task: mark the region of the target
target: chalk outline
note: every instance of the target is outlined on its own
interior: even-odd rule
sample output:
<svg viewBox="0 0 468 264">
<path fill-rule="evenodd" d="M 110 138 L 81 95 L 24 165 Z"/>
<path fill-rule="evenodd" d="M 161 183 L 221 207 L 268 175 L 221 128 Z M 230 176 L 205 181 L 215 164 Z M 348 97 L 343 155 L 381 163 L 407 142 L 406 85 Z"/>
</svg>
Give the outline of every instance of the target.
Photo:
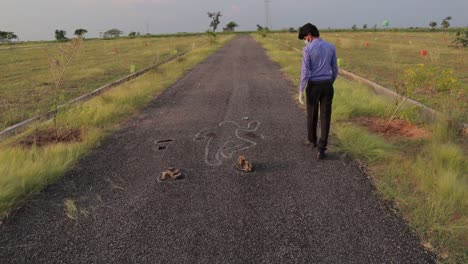
<svg viewBox="0 0 468 264">
<path fill-rule="evenodd" d="M 229 148 L 224 148 L 228 143 L 232 142 L 236 143 L 235 141 L 229 140 L 224 143 L 217 151 L 215 157 L 218 162 L 214 164 L 208 161 L 209 151 L 209 147 L 211 142 L 213 138 L 211 136 L 206 144 L 205 151 L 205 163 L 211 166 L 220 166 L 223 162 L 219 155 L 226 159 L 231 158 L 234 153 L 251 148 L 257 145 L 257 143 L 250 140 L 242 137 L 239 135 L 239 131 L 249 132 L 253 132 L 257 131 L 261 124 L 261 122 L 256 121 L 252 121 L 248 123 L 247 127 L 242 127 L 237 123 L 233 121 L 224 121 L 219 123 L 217 127 L 209 128 L 205 128 L 196 134 L 193 141 L 201 141 L 206 139 L 207 137 L 206 135 L 211 131 L 217 130 L 218 128 L 227 123 L 231 123 L 238 127 L 237 128 L 235 134 L 237 138 L 249 144 L 249 145 L 239 149 L 235 149 L 241 146 L 244 144 L 239 144 Z M 227 150 L 233 150 L 226 156 L 223 152 Z M 251 127 L 253 126 L 257 126 L 253 129 Z"/>
</svg>

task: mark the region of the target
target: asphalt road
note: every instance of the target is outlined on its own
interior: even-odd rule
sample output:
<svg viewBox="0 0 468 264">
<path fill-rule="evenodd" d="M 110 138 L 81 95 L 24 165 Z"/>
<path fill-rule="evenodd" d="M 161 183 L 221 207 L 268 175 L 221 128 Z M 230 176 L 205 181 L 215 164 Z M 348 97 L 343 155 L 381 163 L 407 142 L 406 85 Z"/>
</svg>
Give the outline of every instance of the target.
<svg viewBox="0 0 468 264">
<path fill-rule="evenodd" d="M 377 196 L 369 179 L 356 165 L 331 150 L 330 159 L 318 162 L 314 149 L 302 145 L 306 130 L 304 114 L 291 99 L 291 84 L 282 75 L 277 65 L 268 59 L 263 49 L 251 37 L 243 36 L 236 38 L 180 80 L 118 131 L 106 140 L 62 179 L 29 202 L 6 223 L 0 226 L 0 263 L 434 263 L 433 256 L 422 249 L 420 242 L 401 219 Z M 169 165 L 181 168 L 186 175 L 185 179 L 175 182 L 161 182 L 157 180 L 160 172 Z M 239 154 L 244 154 L 255 165 L 255 172 L 247 174 L 235 170 L 233 166 Z M 75 221 L 67 217 L 63 202 L 68 199 L 75 201 L 80 215 Z"/>
</svg>

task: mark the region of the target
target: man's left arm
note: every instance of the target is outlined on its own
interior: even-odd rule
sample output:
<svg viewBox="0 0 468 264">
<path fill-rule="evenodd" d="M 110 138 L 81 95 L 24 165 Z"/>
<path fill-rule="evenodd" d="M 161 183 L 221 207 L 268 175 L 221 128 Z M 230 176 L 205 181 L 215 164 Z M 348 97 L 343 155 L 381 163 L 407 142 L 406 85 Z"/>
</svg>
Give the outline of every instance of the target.
<svg viewBox="0 0 468 264">
<path fill-rule="evenodd" d="M 337 48 L 333 47 L 332 56 L 331 66 L 332 70 L 332 82 L 334 83 L 337 77 L 338 73 L 337 57 L 336 53 L 336 49 Z"/>
</svg>

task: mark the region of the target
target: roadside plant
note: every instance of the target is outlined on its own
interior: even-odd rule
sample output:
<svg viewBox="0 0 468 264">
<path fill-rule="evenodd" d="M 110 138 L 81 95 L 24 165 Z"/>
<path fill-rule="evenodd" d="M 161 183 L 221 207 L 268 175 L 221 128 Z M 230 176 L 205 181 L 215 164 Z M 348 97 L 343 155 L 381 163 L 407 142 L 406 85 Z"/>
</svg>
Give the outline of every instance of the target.
<svg viewBox="0 0 468 264">
<path fill-rule="evenodd" d="M 385 130 L 388 130 L 392 121 L 394 120 L 400 111 L 402 107 L 409 99 L 413 92 L 414 91 L 412 86 L 408 85 L 405 81 L 406 80 L 398 79 L 395 82 L 395 89 L 399 96 L 396 101 L 395 107 L 389 119 L 385 128 Z"/>
<path fill-rule="evenodd" d="M 452 43 L 456 47 L 464 47 L 464 48 L 468 46 L 468 30 L 464 30 L 466 31 L 457 31 L 455 38 Z"/>
<path fill-rule="evenodd" d="M 212 44 L 213 45 L 218 43 L 217 38 L 217 34 L 213 31 L 207 30 L 206 33 L 209 39 L 210 44 Z"/>
<path fill-rule="evenodd" d="M 397 115 L 403 104 L 407 101 L 409 96 L 413 98 L 423 94 L 426 98 L 431 98 L 431 103 L 437 110 L 443 114 L 443 118 L 447 121 L 451 128 L 458 129 L 460 125 L 466 118 L 467 99 L 466 90 L 463 89 L 462 82 L 456 77 L 451 69 L 446 69 L 436 66 L 427 66 L 423 64 L 418 64 L 405 70 L 397 81 L 395 86 L 398 93 L 405 97 L 397 106 L 390 119 L 389 122 Z"/>
<path fill-rule="evenodd" d="M 78 37 L 71 40 L 69 44 L 63 48 L 58 47 L 58 51 L 53 54 L 46 51 L 48 58 L 50 71 L 54 80 L 54 84 L 52 88 L 53 98 L 53 104 L 50 110 L 53 112 L 53 130 L 56 142 L 60 142 L 62 138 L 66 137 L 72 131 L 67 128 L 68 132 L 63 135 L 61 133 L 61 128 L 59 124 L 59 115 L 60 105 L 64 102 L 65 98 L 63 88 L 62 86 L 65 74 L 71 66 L 75 59 L 82 44 L 82 39 Z"/>
<path fill-rule="evenodd" d="M 268 27 L 262 27 L 262 26 L 258 24 L 256 25 L 257 27 L 257 31 L 261 36 L 265 38 L 266 36 L 267 38 L 267 36 L 270 31 Z"/>
</svg>

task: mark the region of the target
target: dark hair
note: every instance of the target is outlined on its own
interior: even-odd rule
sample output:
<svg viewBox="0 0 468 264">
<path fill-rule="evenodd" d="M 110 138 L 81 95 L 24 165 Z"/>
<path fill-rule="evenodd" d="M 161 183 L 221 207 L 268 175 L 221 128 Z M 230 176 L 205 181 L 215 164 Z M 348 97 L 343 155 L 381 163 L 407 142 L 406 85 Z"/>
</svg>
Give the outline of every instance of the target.
<svg viewBox="0 0 468 264">
<path fill-rule="evenodd" d="M 308 34 L 310 34 L 315 37 L 319 37 L 320 35 L 319 31 L 316 26 L 310 23 L 308 23 L 301 27 L 300 26 L 298 38 L 301 40 L 305 38 Z"/>
</svg>

